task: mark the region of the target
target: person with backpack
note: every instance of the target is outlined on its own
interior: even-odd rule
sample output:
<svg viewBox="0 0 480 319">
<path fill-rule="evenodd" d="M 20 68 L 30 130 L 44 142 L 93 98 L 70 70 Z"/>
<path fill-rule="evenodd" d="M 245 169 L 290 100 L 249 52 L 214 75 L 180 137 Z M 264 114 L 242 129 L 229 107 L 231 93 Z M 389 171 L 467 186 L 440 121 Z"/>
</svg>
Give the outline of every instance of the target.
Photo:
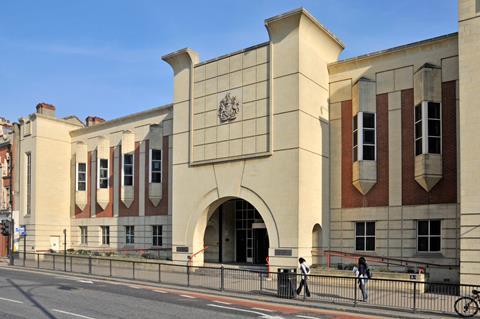
<svg viewBox="0 0 480 319">
<path fill-rule="evenodd" d="M 303 287 L 305 287 L 305 292 L 307 297 L 310 297 L 310 293 L 307 282 L 307 278 L 309 273 L 310 273 L 310 269 L 307 265 L 305 259 L 301 257 L 300 259 L 299 257 L 300 269 L 302 275 L 300 284 L 296 292 L 297 292 L 297 295 L 300 295 Z"/>
<path fill-rule="evenodd" d="M 357 267 L 354 267 L 353 271 L 358 279 L 359 287 L 361 291 L 363 301 L 366 302 L 368 298 L 367 282 L 372 276 L 372 275 L 365 258 L 363 256 L 359 258 Z"/>
</svg>

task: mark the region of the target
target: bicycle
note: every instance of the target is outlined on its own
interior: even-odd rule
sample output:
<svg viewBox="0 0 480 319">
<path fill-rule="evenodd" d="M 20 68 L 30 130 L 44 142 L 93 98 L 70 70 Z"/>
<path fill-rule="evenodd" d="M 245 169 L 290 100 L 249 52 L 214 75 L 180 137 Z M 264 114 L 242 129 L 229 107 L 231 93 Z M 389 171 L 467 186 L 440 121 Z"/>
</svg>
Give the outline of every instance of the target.
<svg viewBox="0 0 480 319">
<path fill-rule="evenodd" d="M 455 301 L 454 307 L 455 311 L 459 316 L 464 317 L 472 317 L 476 315 L 478 313 L 479 309 L 480 295 L 480 291 L 478 291 L 474 289 L 473 291 L 472 289 L 472 296 L 465 296 L 461 297 Z"/>
</svg>

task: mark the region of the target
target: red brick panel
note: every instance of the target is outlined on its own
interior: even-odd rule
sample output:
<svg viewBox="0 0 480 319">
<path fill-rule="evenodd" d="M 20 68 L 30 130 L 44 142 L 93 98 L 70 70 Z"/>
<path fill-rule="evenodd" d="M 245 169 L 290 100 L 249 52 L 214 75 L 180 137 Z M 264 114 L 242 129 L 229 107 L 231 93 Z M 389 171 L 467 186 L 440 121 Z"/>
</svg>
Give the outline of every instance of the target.
<svg viewBox="0 0 480 319">
<path fill-rule="evenodd" d="M 402 205 L 409 205 L 435 204 L 444 203 L 457 203 L 457 159 L 456 114 L 456 85 L 455 81 L 451 81 L 442 83 L 442 151 L 443 177 L 433 188 L 430 192 L 425 191 L 415 180 L 414 173 L 415 152 L 414 147 L 414 112 L 413 89 L 410 89 L 402 91 L 402 198 Z"/>
<path fill-rule="evenodd" d="M 352 101 L 346 101 L 342 102 L 342 117 L 341 121 L 342 129 L 342 160 L 341 164 L 342 168 L 341 184 L 342 194 L 342 208 L 368 207 L 387 206 L 389 200 L 388 195 L 389 191 L 388 186 L 388 124 L 388 94 L 377 95 L 376 117 L 377 121 L 377 182 L 366 195 L 362 195 L 352 184 L 352 167 L 353 163 L 352 150 L 353 145 L 352 136 Z"/>
<path fill-rule="evenodd" d="M 88 151 L 87 160 L 87 183 L 86 187 L 87 197 L 87 203 L 84 210 L 82 211 L 76 204 L 75 207 L 75 218 L 87 218 L 91 217 L 91 191 L 92 193 L 91 186 L 91 179 L 90 181 L 91 175 L 92 166 L 91 163 L 92 153 Z M 76 172 L 75 170 L 74 181 L 74 192 L 76 188 L 75 182 L 76 184 Z"/>
<path fill-rule="evenodd" d="M 121 200 L 122 171 L 123 165 L 123 157 L 120 153 L 119 160 L 120 165 L 119 174 L 119 182 L 120 180 L 118 193 L 119 205 L 119 217 L 135 216 L 139 216 L 139 178 L 140 156 L 139 143 L 137 142 L 135 143 L 134 164 L 134 200 L 128 209 Z"/>
<path fill-rule="evenodd" d="M 150 174 L 149 169 L 150 156 L 149 147 L 149 140 L 146 141 L 146 145 L 145 178 L 145 216 L 164 215 L 168 215 L 168 180 L 169 148 L 168 135 L 163 138 L 162 163 L 162 199 L 157 207 L 153 206 L 149 198 L 149 178 Z"/>
<path fill-rule="evenodd" d="M 114 147 L 110 147 L 109 171 L 109 202 L 104 211 L 96 202 L 96 217 L 113 217 L 113 180 L 114 172 L 113 174 L 114 152 Z M 98 178 L 98 174 L 96 174 L 96 179 Z"/>
</svg>

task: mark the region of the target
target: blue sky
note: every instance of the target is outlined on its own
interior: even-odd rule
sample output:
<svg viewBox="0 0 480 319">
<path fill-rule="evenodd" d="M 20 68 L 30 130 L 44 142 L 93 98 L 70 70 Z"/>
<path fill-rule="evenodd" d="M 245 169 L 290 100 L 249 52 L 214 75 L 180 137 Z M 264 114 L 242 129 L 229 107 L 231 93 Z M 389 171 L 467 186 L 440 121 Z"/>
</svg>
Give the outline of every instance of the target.
<svg viewBox="0 0 480 319">
<path fill-rule="evenodd" d="M 13 120 L 33 112 L 36 103 L 45 102 L 56 105 L 58 116 L 76 115 L 83 119 L 90 114 L 110 119 L 169 103 L 172 95 L 172 72 L 169 66 L 160 59 L 162 55 L 184 47 L 190 47 L 199 52 L 202 60 L 208 59 L 266 41 L 268 37 L 263 21 L 272 16 L 303 6 L 345 43 L 346 47 L 340 58 L 346 58 L 457 31 L 457 0 L 326 0 L 184 1 L 126 0 L 38 1 L 14 0 L 1 2 L 0 11 L 0 115 Z"/>
</svg>

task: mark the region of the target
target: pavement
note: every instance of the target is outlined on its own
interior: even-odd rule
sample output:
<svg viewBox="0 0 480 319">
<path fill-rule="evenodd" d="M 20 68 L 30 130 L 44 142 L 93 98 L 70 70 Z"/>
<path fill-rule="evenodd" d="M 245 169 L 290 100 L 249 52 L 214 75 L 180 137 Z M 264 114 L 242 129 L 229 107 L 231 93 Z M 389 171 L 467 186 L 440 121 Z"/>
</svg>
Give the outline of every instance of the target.
<svg viewBox="0 0 480 319">
<path fill-rule="evenodd" d="M 201 290 L 181 289 L 169 286 L 153 284 L 140 284 L 135 281 L 107 279 L 93 276 L 73 275 L 58 272 L 30 270 L 2 266 L 0 270 L 0 318 L 14 319 L 21 318 L 37 319 L 48 318 L 76 318 L 93 319 L 116 318 L 209 318 L 262 318 L 271 319 L 290 318 L 303 319 L 338 318 L 350 319 L 363 318 L 443 318 L 447 316 L 439 316 L 390 312 L 388 310 L 349 308 L 340 309 L 334 305 L 329 309 L 315 307 L 303 304 L 298 300 L 286 300 L 278 299 L 274 302 L 266 298 L 246 298 L 232 294 L 219 294 Z"/>
</svg>

